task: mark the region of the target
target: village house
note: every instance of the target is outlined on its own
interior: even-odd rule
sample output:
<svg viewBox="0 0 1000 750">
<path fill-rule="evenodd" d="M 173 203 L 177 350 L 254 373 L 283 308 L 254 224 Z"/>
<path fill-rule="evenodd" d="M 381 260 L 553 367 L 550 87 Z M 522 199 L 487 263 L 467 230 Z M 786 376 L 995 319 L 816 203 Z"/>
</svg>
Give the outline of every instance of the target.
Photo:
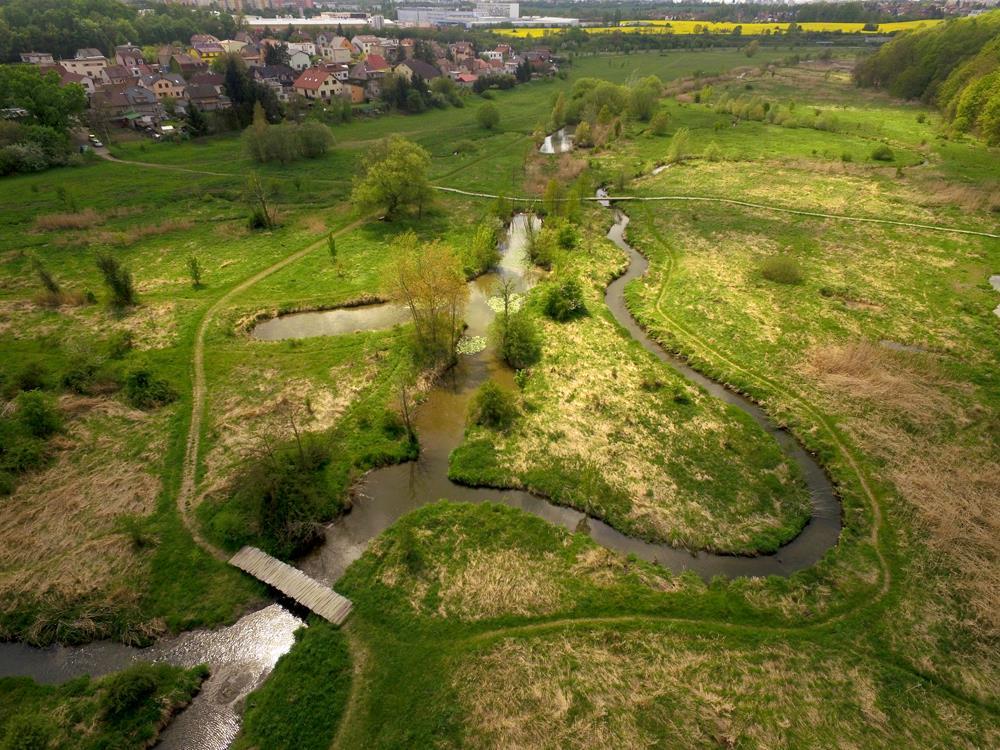
<svg viewBox="0 0 1000 750">
<path fill-rule="evenodd" d="M 238 52 L 238 56 L 250 67 L 258 66 L 264 64 L 264 51 L 257 43 L 246 43 Z"/>
<path fill-rule="evenodd" d="M 24 52 L 20 54 L 20 60 L 24 63 L 39 65 L 53 65 L 55 62 L 51 53 L 35 52 Z"/>
<path fill-rule="evenodd" d="M 202 112 L 208 112 L 228 109 L 232 106 L 230 99 L 221 92 L 221 87 L 203 83 L 189 83 L 185 91 L 185 95 L 182 101 L 187 103 L 196 105 Z M 182 108 L 186 111 L 186 106 Z"/>
<path fill-rule="evenodd" d="M 241 40 L 232 40 L 229 39 L 225 40 L 220 40 L 219 43 L 225 53 L 239 53 L 242 49 L 248 45 L 248 42 Z"/>
<path fill-rule="evenodd" d="M 191 37 L 191 42 L 188 54 L 199 61 L 206 62 L 210 62 L 222 55 L 225 51 L 217 38 L 211 35 L 203 34 L 196 34 Z"/>
<path fill-rule="evenodd" d="M 142 51 L 138 46 L 129 44 L 119 45 L 115 47 L 115 60 L 117 64 L 130 69 L 138 67 L 146 64 Z"/>
<path fill-rule="evenodd" d="M 393 69 L 394 73 L 404 78 L 409 82 L 413 81 L 414 77 L 419 77 L 428 82 L 435 78 L 442 77 L 440 71 L 430 64 L 418 59 L 409 59 L 397 64 Z"/>
<path fill-rule="evenodd" d="M 139 77 L 123 65 L 109 65 L 102 69 L 100 75 L 100 83 L 104 85 L 114 85 L 128 83 L 132 82 Z"/>
<path fill-rule="evenodd" d="M 399 47 L 402 59 L 411 59 L 414 57 L 415 47 L 415 40 L 411 38 L 405 38 L 400 40 L 399 41 Z"/>
<path fill-rule="evenodd" d="M 295 42 L 289 41 L 286 45 L 290 54 L 297 51 L 305 53 L 308 57 L 315 57 L 317 54 L 316 45 L 310 41 L 301 41 Z"/>
<path fill-rule="evenodd" d="M 323 67 L 313 67 L 303 71 L 295 81 L 292 87 L 294 92 L 308 100 L 329 102 L 335 96 L 341 96 L 344 92 L 344 84 L 335 77 L 333 72 Z"/>
<path fill-rule="evenodd" d="M 156 73 L 142 77 L 140 85 L 152 91 L 160 102 L 169 99 L 177 100 L 184 96 L 187 84 L 183 77 L 178 74 L 170 73 Z"/>
<path fill-rule="evenodd" d="M 380 98 L 381 94 L 381 81 L 390 70 L 388 63 L 379 55 L 372 54 L 351 68 L 349 75 L 349 83 L 360 88 L 364 91 L 364 99 L 373 100 Z"/>
<path fill-rule="evenodd" d="M 466 88 L 472 88 L 472 87 L 478 79 L 477 75 L 470 73 L 458 73 L 453 76 L 453 78 L 459 86 Z"/>
<path fill-rule="evenodd" d="M 301 50 L 290 51 L 288 57 L 288 65 L 296 71 L 302 71 L 309 67 L 312 61 L 310 56 Z"/>
<path fill-rule="evenodd" d="M 134 84 L 112 85 L 99 88 L 92 97 L 91 105 L 94 110 L 102 113 L 111 120 L 120 121 L 123 125 L 155 124 L 165 118 L 166 115 L 162 105 L 152 91 Z"/>
<path fill-rule="evenodd" d="M 279 101 L 285 102 L 290 100 L 293 85 L 299 74 L 287 65 L 263 65 L 251 69 L 251 76 L 257 81 L 266 85 L 274 91 Z"/>
<path fill-rule="evenodd" d="M 350 62 L 354 51 L 350 40 L 342 36 L 321 34 L 317 36 L 317 42 L 319 54 L 324 61 L 335 63 L 346 63 Z"/>
<path fill-rule="evenodd" d="M 94 79 L 88 76 L 72 73 L 59 66 L 53 68 L 60 75 L 60 85 L 65 86 L 71 84 L 76 84 L 82 86 L 89 98 L 95 93 L 97 88 Z"/>
<path fill-rule="evenodd" d="M 351 42 L 356 54 L 362 56 L 367 56 L 372 54 L 381 55 L 382 51 L 381 40 L 377 37 L 370 35 L 358 35 L 352 38 Z"/>
<path fill-rule="evenodd" d="M 449 44 L 449 50 L 454 60 L 458 62 L 475 57 L 475 49 L 471 43 L 464 41 Z"/>
<path fill-rule="evenodd" d="M 60 59 L 59 64 L 69 72 L 92 77 L 95 81 L 101 79 L 101 71 L 109 64 L 100 51 L 92 48 L 78 49 L 73 59 Z"/>
</svg>

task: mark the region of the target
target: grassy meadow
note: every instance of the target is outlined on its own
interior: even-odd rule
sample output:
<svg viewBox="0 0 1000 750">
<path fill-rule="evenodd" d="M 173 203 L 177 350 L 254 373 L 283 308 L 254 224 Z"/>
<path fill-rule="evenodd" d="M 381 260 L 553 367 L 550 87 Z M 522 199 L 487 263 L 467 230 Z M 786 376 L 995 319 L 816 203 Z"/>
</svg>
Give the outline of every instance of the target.
<svg viewBox="0 0 1000 750">
<path fill-rule="evenodd" d="M 604 550 L 589 539 L 505 506 L 437 503 L 406 516 L 377 538 L 336 587 L 356 605 L 344 630 L 313 622 L 247 704 L 241 747 L 987 747 L 999 744 L 996 467 L 1000 460 L 997 297 L 986 278 L 1000 271 L 1000 240 L 781 212 L 767 207 L 998 232 L 1000 151 L 946 133 L 934 110 L 852 87 L 847 59 L 760 70 L 790 53 L 763 48 L 751 62 L 737 50 L 578 58 L 567 77 L 494 93 L 502 123 L 494 132 L 476 125 L 477 96 L 463 108 L 361 120 L 332 128 L 337 144 L 320 159 L 257 167 L 232 135 L 173 145 L 123 141 L 110 149 L 118 160 L 0 180 L 0 377 L 5 401 L 30 385 L 57 403 L 62 425 L 47 439 L 42 464 L 18 476 L 0 505 L 0 637 L 42 643 L 111 637 L 138 644 L 170 631 L 229 622 L 267 597 L 265 589 L 198 547 L 185 523 L 225 551 L 259 538 L 234 482 L 263 454 L 301 431 L 336 447 L 324 471 L 327 520 L 343 512 L 352 482 L 369 468 L 413 457 L 412 446 L 393 427 L 397 387 L 415 382 L 409 327 L 300 341 L 254 342 L 250 322 L 290 310 L 318 309 L 381 297 L 392 238 L 404 230 L 462 248 L 492 202 L 439 193 L 426 215 L 388 223 L 358 214 L 349 200 L 352 177 L 371 142 L 398 132 L 431 152 L 431 183 L 470 191 L 538 196 L 551 178 L 567 183 L 581 173 L 619 195 L 706 199 L 626 203 L 629 241 L 652 262 L 648 275 L 626 289 L 630 310 L 657 340 L 704 372 L 755 399 L 818 456 L 844 504 L 842 540 L 819 564 L 787 578 L 702 581 Z M 799 476 L 760 429 L 654 360 L 618 328 L 603 304 L 603 286 L 623 269 L 624 257 L 607 239 L 611 212 L 588 205 L 578 226 L 580 241 L 530 295 L 526 304 L 542 333 L 542 359 L 518 380 L 520 415 L 507 433 L 471 427 L 452 459 L 452 474 L 473 483 L 526 487 L 588 511 L 627 533 L 696 548 L 746 552 L 772 550 L 802 528 L 809 502 Z M 621 83 L 654 74 L 667 83 L 665 132 L 631 120 L 611 145 L 540 158 L 530 135 L 548 121 L 554 98 L 585 76 Z M 177 508 L 181 469 L 192 406 L 192 357 L 203 321 L 206 406 L 193 508 Z M 134 273 L 140 304 L 125 315 L 110 309 L 94 262 L 109 251 Z M 562 324 L 541 315 L 544 290 L 562 273 L 582 279 L 588 315 Z M 249 170 L 258 170 L 282 220 L 276 230 L 250 231 L 242 190 Z M 121 386 L 135 372 L 149 372 L 169 386 L 172 398 L 138 407 Z M 41 712 L 61 689 L 3 682 Z M 783 122 L 734 116 L 733 103 L 787 114 Z M 56 305 L 39 284 L 40 262 L 64 290 Z M 203 269 L 200 287 L 187 274 L 192 255 Z M 292 255 L 295 261 L 244 284 Z"/>
</svg>

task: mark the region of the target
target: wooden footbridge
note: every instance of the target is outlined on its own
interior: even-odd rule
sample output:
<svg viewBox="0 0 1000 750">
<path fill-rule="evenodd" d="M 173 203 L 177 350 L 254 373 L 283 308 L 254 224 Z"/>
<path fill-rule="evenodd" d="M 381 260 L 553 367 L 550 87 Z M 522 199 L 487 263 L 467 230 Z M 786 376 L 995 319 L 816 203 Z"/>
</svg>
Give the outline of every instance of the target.
<svg viewBox="0 0 1000 750">
<path fill-rule="evenodd" d="M 351 612 L 353 606 L 350 600 L 308 576 L 301 571 L 279 560 L 252 546 L 245 546 L 229 560 L 231 564 L 281 592 L 318 615 L 337 625 L 342 624 Z"/>
</svg>

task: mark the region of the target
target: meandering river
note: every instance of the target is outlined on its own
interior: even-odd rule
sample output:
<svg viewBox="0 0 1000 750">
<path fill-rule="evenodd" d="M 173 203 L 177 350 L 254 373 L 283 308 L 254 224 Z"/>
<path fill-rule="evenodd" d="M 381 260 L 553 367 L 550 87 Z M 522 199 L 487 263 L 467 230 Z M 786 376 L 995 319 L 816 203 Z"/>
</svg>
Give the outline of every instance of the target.
<svg viewBox="0 0 1000 750">
<path fill-rule="evenodd" d="M 324 544 L 297 564 L 312 577 L 332 585 L 363 552 L 371 540 L 407 512 L 440 499 L 467 502 L 497 501 L 521 509 L 569 529 L 586 529 L 596 543 L 665 566 L 676 572 L 691 570 L 707 580 L 715 575 L 738 576 L 788 575 L 814 564 L 839 540 L 841 506 L 824 471 L 788 432 L 775 425 L 759 407 L 670 356 L 644 332 L 625 307 L 624 286 L 644 273 L 649 262 L 624 239 L 629 217 L 604 200 L 615 220 L 607 236 L 629 257 L 628 270 L 607 287 L 606 302 L 615 319 L 649 352 L 712 395 L 748 413 L 800 467 L 812 497 L 812 515 L 801 534 L 773 554 L 751 557 L 698 553 L 628 537 L 595 518 L 582 525 L 584 514 L 523 491 L 468 488 L 447 479 L 449 454 L 462 440 L 469 400 L 476 389 L 490 377 L 512 388 L 513 375 L 490 347 L 466 357 L 431 391 L 415 418 L 421 449 L 418 460 L 372 471 L 359 483 L 351 512 L 326 527 Z M 0 675 L 27 675 L 43 682 L 59 682 L 81 674 L 102 675 L 139 660 L 162 661 L 185 666 L 208 662 L 213 672 L 201 695 L 164 730 L 160 747 L 224 750 L 238 732 L 243 697 L 264 681 L 277 659 L 292 646 L 294 630 L 304 622 L 278 603 L 246 616 L 232 626 L 211 631 L 192 631 L 143 650 L 104 642 L 78 647 L 31 648 L 22 644 L 0 644 Z M 539 227 L 538 219 L 521 213 L 512 221 L 497 269 L 470 283 L 470 297 L 465 317 L 468 336 L 485 336 L 495 313 L 489 302 L 500 279 L 510 280 L 519 294 L 527 293 L 538 276 L 526 257 L 529 226 Z M 258 325 L 254 336 L 271 339 L 348 333 L 400 323 L 397 308 L 381 306 L 291 315 Z"/>
</svg>

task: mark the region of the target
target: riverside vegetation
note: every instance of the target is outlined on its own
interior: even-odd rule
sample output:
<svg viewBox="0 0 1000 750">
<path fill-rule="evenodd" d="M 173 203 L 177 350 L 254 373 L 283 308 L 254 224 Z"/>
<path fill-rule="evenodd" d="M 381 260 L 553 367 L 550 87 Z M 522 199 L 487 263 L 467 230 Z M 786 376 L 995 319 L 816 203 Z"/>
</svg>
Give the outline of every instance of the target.
<svg viewBox="0 0 1000 750">
<path fill-rule="evenodd" d="M 482 193 L 533 196 L 544 223 L 530 251 L 543 276 L 493 335 L 519 374 L 483 397 L 450 466 L 453 478 L 481 485 L 528 487 L 635 535 L 699 549 L 748 553 L 772 550 L 796 534 L 810 512 L 802 480 L 763 430 L 659 364 L 619 330 L 604 306 L 602 290 L 626 260 L 604 236 L 610 212 L 576 200 L 603 184 L 614 194 L 697 196 L 996 232 L 998 155 L 974 134 L 953 137 L 937 110 L 852 86 L 850 60 L 795 61 L 787 50 L 760 49 L 750 69 L 740 51 L 579 58 L 564 81 L 530 83 L 454 110 L 341 125 L 332 148 L 307 161 L 254 164 L 237 137 L 212 138 L 180 145 L 114 144 L 115 161 L 5 180 L 0 328 L 7 430 L 30 460 L 2 464 L 8 495 L 0 503 L 0 626 L 5 637 L 40 643 L 110 637 L 141 643 L 166 632 L 230 621 L 266 592 L 198 547 L 188 529 L 226 551 L 250 542 L 291 557 L 312 543 L 319 525 L 349 508 L 351 483 L 369 468 L 413 458 L 420 446 L 407 421 L 430 382 L 414 324 L 329 338 L 260 342 L 246 336 L 254 321 L 285 312 L 385 299 L 395 260 L 433 245 L 461 281 L 487 268 L 510 202 L 417 190 L 385 177 L 405 158 L 432 184 Z M 241 747 L 754 746 L 827 745 L 977 747 L 997 744 L 995 484 L 997 391 L 995 298 L 985 279 L 1000 266 L 998 240 L 706 202 L 628 204 L 630 241 L 652 260 L 650 274 L 627 289 L 631 310 L 664 345 L 757 400 L 820 456 L 844 503 L 844 534 L 819 565 L 785 578 L 704 581 L 606 551 L 588 538 L 503 506 L 442 503 L 419 509 L 379 536 L 336 586 L 356 607 L 344 632 L 314 621 L 247 705 Z M 206 390 L 197 493 L 189 510 L 175 504 L 191 409 L 190 364 L 203 319 Z M 586 122 L 589 139 L 569 154 L 539 155 L 535 138 L 551 125 Z M 246 215 L 262 196 L 272 227 L 250 230 Z M 500 121 L 485 129 L 476 112 L 485 103 L 499 108 Z M 120 264 L 103 278 L 95 260 L 103 252 Z M 189 258 L 199 259 L 200 283 L 192 285 Z M 21 730 L 4 714 L 0 737 Z M 432 341 L 454 346 L 454 326 Z"/>
</svg>

